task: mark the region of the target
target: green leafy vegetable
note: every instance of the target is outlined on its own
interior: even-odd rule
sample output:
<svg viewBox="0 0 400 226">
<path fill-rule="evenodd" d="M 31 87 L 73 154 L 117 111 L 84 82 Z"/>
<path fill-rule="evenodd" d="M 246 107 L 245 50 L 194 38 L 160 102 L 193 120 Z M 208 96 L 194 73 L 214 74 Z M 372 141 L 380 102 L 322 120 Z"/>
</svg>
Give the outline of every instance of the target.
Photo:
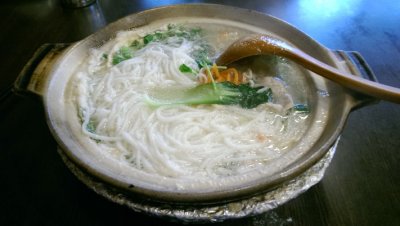
<svg viewBox="0 0 400 226">
<path fill-rule="evenodd" d="M 131 44 L 130 47 L 132 47 L 137 50 L 143 48 L 144 44 L 145 43 L 143 43 L 138 40 L 134 40 Z"/>
<path fill-rule="evenodd" d="M 152 34 L 148 34 L 143 38 L 143 42 L 145 46 L 151 42 L 162 42 L 166 40 L 171 37 L 177 37 L 186 39 L 191 41 L 195 40 L 199 38 L 201 34 L 201 29 L 199 28 L 188 28 L 181 26 L 170 24 L 168 26 L 166 31 L 156 31 Z"/>
<path fill-rule="evenodd" d="M 181 64 L 179 67 L 180 72 L 185 73 L 195 73 L 192 68 L 191 68 L 185 64 Z"/>
<path fill-rule="evenodd" d="M 301 104 L 296 104 L 293 106 L 293 110 L 297 111 L 295 112 L 305 113 L 309 113 L 310 111 L 309 107 L 307 105 Z"/>
<path fill-rule="evenodd" d="M 249 86 L 249 84 L 242 84 L 238 85 L 228 82 L 224 82 L 220 83 L 211 83 L 199 85 L 190 89 L 178 89 L 158 91 L 158 97 L 157 95 L 147 99 L 146 102 L 152 106 L 175 105 L 186 104 L 190 105 L 205 104 L 210 104 L 233 105 L 237 104 L 244 108 L 253 108 L 259 105 L 270 101 L 272 93 L 271 88 L 261 92 L 257 92 L 261 89 L 260 87 L 254 88 Z"/>
<path fill-rule="evenodd" d="M 129 59 L 133 57 L 134 53 L 147 45 L 152 42 L 160 42 L 172 44 L 181 44 L 183 41 L 185 39 L 190 41 L 201 40 L 201 28 L 188 28 L 181 26 L 171 24 L 167 26 L 167 30 L 159 30 L 152 33 L 146 35 L 141 39 L 134 40 L 129 46 L 125 46 L 118 50 L 113 56 L 112 64 L 114 65 L 118 64 L 123 61 Z M 211 47 L 203 45 L 202 47 L 194 51 L 192 55 L 194 56 L 197 62 L 207 62 L 209 65 L 211 62 L 208 58 L 208 49 L 206 49 Z M 176 37 L 179 39 L 174 39 L 174 43 L 169 43 L 168 40 L 172 37 Z"/>
<path fill-rule="evenodd" d="M 200 44 L 198 49 L 194 50 L 191 54 L 194 58 L 197 63 L 199 68 L 203 67 L 206 65 L 212 65 L 212 61 L 210 60 L 209 56 L 213 50 L 213 49 L 210 45 L 203 43 L 201 44 Z"/>
<path fill-rule="evenodd" d="M 91 133 L 96 133 L 96 126 L 97 128 L 96 124 L 97 124 L 95 120 L 92 118 L 90 118 L 86 126 L 86 130 Z M 78 116 L 82 125 L 84 122 L 84 115 L 85 110 L 81 108 L 80 109 L 78 112 Z M 93 139 L 94 141 L 99 142 L 101 141 L 94 139 Z"/>
<path fill-rule="evenodd" d="M 168 26 L 168 31 L 163 34 L 164 36 L 168 37 L 175 36 L 184 38 L 188 40 L 192 41 L 200 37 L 201 35 L 201 28 L 187 28 L 182 26 L 171 24 L 169 25 Z"/>
<path fill-rule="evenodd" d="M 264 87 L 253 88 L 248 85 L 250 84 L 243 84 L 237 85 L 230 83 L 228 83 L 234 86 L 238 87 L 241 93 L 241 97 L 238 104 L 244 108 L 252 108 L 256 107 L 261 104 L 264 103 L 270 102 L 272 99 L 272 91 L 270 88 L 264 91 L 260 92 L 258 91 Z"/>
<path fill-rule="evenodd" d="M 150 34 L 149 34 L 147 35 L 143 38 L 144 45 L 145 44 L 146 45 L 152 41 L 154 40 L 154 35 Z"/>
<path fill-rule="evenodd" d="M 86 127 L 86 130 L 91 133 L 95 133 L 96 129 L 95 122 L 91 119 L 90 119 Z"/>
<path fill-rule="evenodd" d="M 114 65 L 118 64 L 123 61 L 129 59 L 133 57 L 133 51 L 130 47 L 124 46 L 120 48 L 113 56 L 112 64 Z"/>
</svg>

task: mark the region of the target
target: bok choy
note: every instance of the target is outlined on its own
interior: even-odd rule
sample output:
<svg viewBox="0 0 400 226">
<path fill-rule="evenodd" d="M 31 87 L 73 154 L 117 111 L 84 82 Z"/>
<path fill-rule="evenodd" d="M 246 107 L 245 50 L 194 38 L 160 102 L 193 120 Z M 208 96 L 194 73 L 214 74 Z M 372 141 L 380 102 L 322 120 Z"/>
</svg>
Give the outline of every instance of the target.
<svg viewBox="0 0 400 226">
<path fill-rule="evenodd" d="M 171 88 L 163 90 L 158 90 L 156 94 L 146 99 L 146 103 L 151 106 L 178 105 L 184 104 L 188 105 L 209 104 L 232 105 L 240 105 L 241 107 L 250 109 L 256 107 L 261 104 L 271 101 L 272 97 L 272 89 L 260 90 L 263 87 L 252 87 L 248 84 L 242 84 L 238 85 L 228 82 L 223 82 L 221 83 L 212 83 L 202 84 L 195 87 L 187 89 L 177 88 Z"/>
</svg>

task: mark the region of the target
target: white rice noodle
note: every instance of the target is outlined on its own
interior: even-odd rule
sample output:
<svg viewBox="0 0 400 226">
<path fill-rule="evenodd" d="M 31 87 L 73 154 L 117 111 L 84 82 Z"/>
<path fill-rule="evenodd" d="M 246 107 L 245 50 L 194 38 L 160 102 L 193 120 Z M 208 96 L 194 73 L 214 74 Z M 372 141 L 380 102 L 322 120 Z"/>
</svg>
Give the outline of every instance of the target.
<svg viewBox="0 0 400 226">
<path fill-rule="evenodd" d="M 198 80 L 193 76 L 179 72 L 179 66 L 183 63 L 197 68 L 195 60 L 188 54 L 195 47 L 193 43 L 186 41 L 180 45 L 168 46 L 154 41 L 135 53 L 135 57 L 122 62 L 114 66 L 110 66 L 110 58 L 105 66 L 100 61 L 100 51 L 93 51 L 89 63 L 89 69 L 78 73 L 77 80 L 79 94 L 76 101 L 83 116 L 82 130 L 85 135 L 97 141 L 102 151 L 110 156 L 116 156 L 125 164 L 151 174 L 155 174 L 167 177 L 180 178 L 190 177 L 194 178 L 221 177 L 248 172 L 278 157 L 301 137 L 301 130 L 287 130 L 286 127 L 295 127 L 304 122 L 296 121 L 296 115 L 285 116 L 274 104 L 264 104 L 252 109 L 243 109 L 238 106 L 206 105 L 151 108 L 143 102 L 148 91 L 157 87 L 170 86 L 194 87 Z M 253 87 L 265 84 L 255 84 L 253 72 L 249 71 L 244 74 Z M 276 85 L 274 89 L 285 96 L 285 88 Z M 95 123 L 95 131 L 88 131 L 88 125 Z M 285 99 L 280 105 L 284 105 L 280 110 L 289 106 Z M 111 51 L 117 51 L 119 45 L 113 47 Z M 268 88 L 264 87 L 260 92 Z"/>
</svg>

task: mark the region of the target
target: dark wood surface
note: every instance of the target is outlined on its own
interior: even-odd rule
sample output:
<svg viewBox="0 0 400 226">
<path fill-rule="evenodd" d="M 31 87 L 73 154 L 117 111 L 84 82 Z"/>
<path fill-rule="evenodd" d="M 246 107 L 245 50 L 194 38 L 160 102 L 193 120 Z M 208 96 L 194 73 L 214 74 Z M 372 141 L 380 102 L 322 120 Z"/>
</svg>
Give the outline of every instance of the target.
<svg viewBox="0 0 400 226">
<path fill-rule="evenodd" d="M 126 207 L 112 203 L 97 195 L 77 180 L 64 165 L 56 151 L 56 144 L 47 128 L 41 103 L 36 99 L 16 96 L 8 91 L 19 72 L 37 48 L 44 43 L 66 43 L 80 40 L 111 22 L 132 13 L 163 5 L 191 2 L 208 2 L 217 3 L 217 1 L 148 1 L 98 0 L 97 4 L 82 9 L 64 9 L 57 0 L 38 0 L 34 1 L 3 1 L 0 5 L 0 175 L 1 182 L 0 225 L 178 225 L 173 223 L 134 212 Z M 382 101 L 378 104 L 364 107 L 351 113 L 340 140 L 336 154 L 322 181 L 297 198 L 268 213 L 254 217 L 223 222 L 214 225 L 400 225 L 400 105 Z M 321 1 L 316 0 L 252 1 L 218 1 L 218 3 L 256 10 L 273 15 L 292 24 L 329 48 L 359 51 L 370 65 L 380 82 L 400 88 L 400 4 L 396 1 L 353 0 Z"/>
</svg>

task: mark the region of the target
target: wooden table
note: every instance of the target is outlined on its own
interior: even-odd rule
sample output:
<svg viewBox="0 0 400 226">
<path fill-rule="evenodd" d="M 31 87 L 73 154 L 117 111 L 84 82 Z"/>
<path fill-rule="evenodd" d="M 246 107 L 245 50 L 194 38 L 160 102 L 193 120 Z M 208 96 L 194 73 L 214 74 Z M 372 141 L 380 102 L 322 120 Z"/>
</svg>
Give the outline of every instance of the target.
<svg viewBox="0 0 400 226">
<path fill-rule="evenodd" d="M 100 0 L 90 7 L 78 9 L 64 9 L 58 1 L 46 0 L 30 1 L 8 1 L 0 4 L 0 66 L 0 176 L 1 182 L 0 225 L 172 225 L 176 224 L 134 212 L 127 208 L 110 202 L 95 194 L 73 176 L 64 165 L 56 151 L 56 144 L 47 128 L 41 103 L 35 99 L 16 96 L 8 91 L 19 72 L 36 49 L 43 43 L 67 43 L 82 39 L 111 22 L 132 13 L 163 5 L 190 2 L 201 2 L 216 3 L 217 1 L 156 1 Z M 335 156 L 322 181 L 297 198 L 268 213 L 250 218 L 223 222 L 214 225 L 317 225 L 400 225 L 400 106 L 383 101 L 375 105 L 368 106 L 352 112 L 345 127 Z M 352 0 L 346 1 L 291 0 L 275 1 L 218 1 L 224 4 L 246 8 L 267 13 L 287 21 L 328 47 L 334 49 L 355 50 L 362 54 L 376 74 L 381 83 L 400 87 L 400 4 L 395 1 Z"/>
</svg>

